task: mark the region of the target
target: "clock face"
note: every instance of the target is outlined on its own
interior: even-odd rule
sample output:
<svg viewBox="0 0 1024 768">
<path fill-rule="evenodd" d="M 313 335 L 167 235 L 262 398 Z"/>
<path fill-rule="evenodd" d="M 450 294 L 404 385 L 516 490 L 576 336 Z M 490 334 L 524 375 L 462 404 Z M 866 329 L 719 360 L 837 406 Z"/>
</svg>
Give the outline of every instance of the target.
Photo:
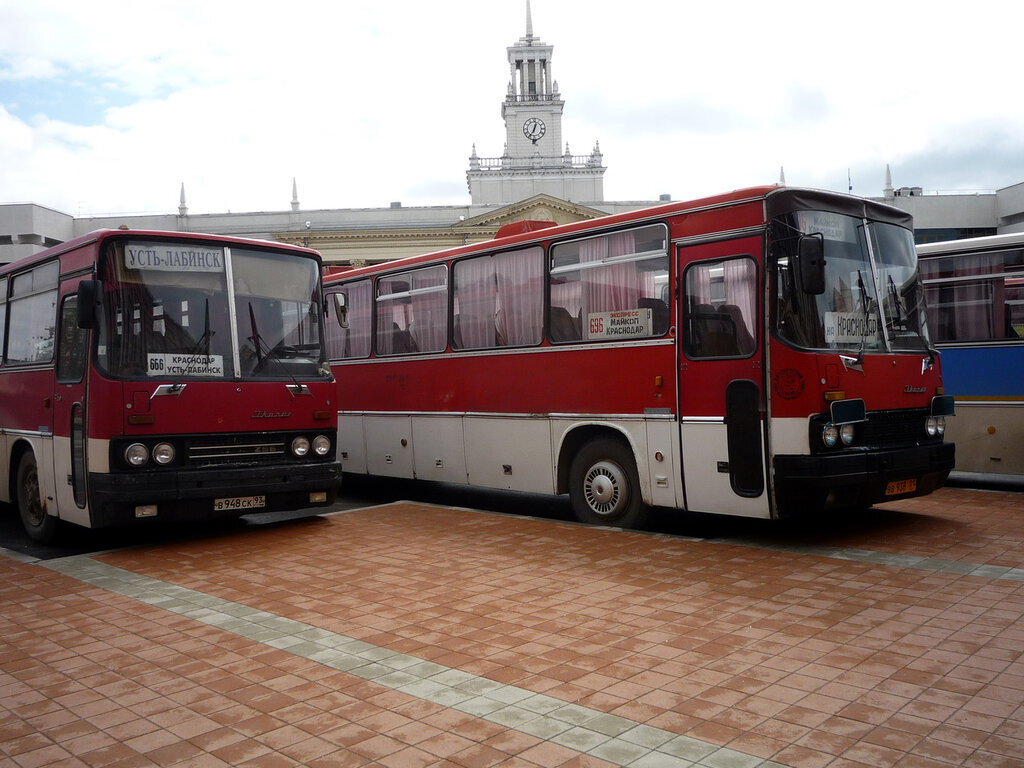
<svg viewBox="0 0 1024 768">
<path fill-rule="evenodd" d="M 535 144 L 545 133 L 546 127 L 543 121 L 535 116 L 524 121 L 523 132 L 526 138 L 530 139 Z"/>
</svg>

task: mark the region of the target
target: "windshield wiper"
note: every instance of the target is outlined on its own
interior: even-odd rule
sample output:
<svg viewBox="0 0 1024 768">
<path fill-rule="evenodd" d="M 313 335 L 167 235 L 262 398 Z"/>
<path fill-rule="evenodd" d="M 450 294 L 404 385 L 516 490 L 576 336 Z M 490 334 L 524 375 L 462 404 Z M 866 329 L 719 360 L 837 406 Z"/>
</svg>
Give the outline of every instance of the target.
<svg viewBox="0 0 1024 768">
<path fill-rule="evenodd" d="M 306 386 L 300 383 L 293 373 L 286 368 L 276 354 L 274 349 L 267 344 L 259 333 L 251 300 L 248 305 L 252 335 L 248 338 L 253 342 L 258 364 L 253 368 L 253 374 L 259 369 L 265 359 L 274 362 L 283 374 L 290 378 L 294 387 L 293 394 L 308 394 L 309 390 Z"/>
<path fill-rule="evenodd" d="M 860 344 L 856 357 L 852 358 L 848 356 L 840 354 L 840 359 L 845 369 L 852 369 L 863 373 L 863 362 L 867 336 L 870 325 L 870 303 L 871 299 L 867 292 L 862 276 L 862 272 L 859 268 L 857 271 L 857 284 L 860 292 L 863 311 L 863 325 Z"/>
<path fill-rule="evenodd" d="M 892 327 L 897 330 L 905 328 L 903 317 L 903 309 L 902 304 L 897 287 L 891 274 L 889 273 L 888 278 L 890 298 L 894 309 L 895 318 Z"/>
<path fill-rule="evenodd" d="M 257 360 L 257 365 L 261 364 L 263 359 L 263 349 L 266 345 L 259 333 L 252 304 L 250 300 L 248 307 L 250 317 L 251 335 L 248 340 L 252 341 Z"/>
<path fill-rule="evenodd" d="M 927 367 L 932 367 L 935 363 L 936 351 L 932 348 L 928 341 L 921 332 L 918 323 L 910 323 L 909 316 L 904 319 L 903 315 L 906 313 L 891 273 L 888 277 L 890 296 L 895 309 L 895 319 L 894 330 L 907 330 L 908 326 L 911 331 L 915 334 L 928 354 L 928 362 Z"/>
<path fill-rule="evenodd" d="M 209 357 L 210 353 L 210 342 L 215 332 L 210 329 L 210 320 L 209 301 L 208 297 L 205 301 L 204 326 L 204 332 L 196 341 L 190 353 L 193 355 L 199 353 L 201 348 L 205 345 L 205 350 L 204 355 Z"/>
</svg>

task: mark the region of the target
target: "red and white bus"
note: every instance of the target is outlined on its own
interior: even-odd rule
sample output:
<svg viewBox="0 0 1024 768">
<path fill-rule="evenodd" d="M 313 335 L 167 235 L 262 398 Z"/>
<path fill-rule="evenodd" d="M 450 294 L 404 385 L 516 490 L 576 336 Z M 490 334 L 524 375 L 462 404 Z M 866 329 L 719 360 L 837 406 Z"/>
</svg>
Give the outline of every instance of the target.
<svg viewBox="0 0 1024 768">
<path fill-rule="evenodd" d="M 929 342 L 910 217 L 896 209 L 852 196 L 783 187 L 761 187 L 568 225 L 519 224 L 519 234 L 350 272 L 326 282 L 327 301 L 338 307 L 339 324 L 328 323 L 328 349 L 338 384 L 339 452 L 344 471 L 568 495 L 579 520 L 636 527 L 651 505 L 704 512 L 767 518 L 840 505 L 860 505 L 925 494 L 941 486 L 954 463 L 954 446 L 942 440 L 952 401 L 942 391 L 939 358 Z"/>
<path fill-rule="evenodd" d="M 325 357 L 320 256 L 315 251 L 266 242 L 170 232 L 97 231 L 0 268 L 0 336 L 3 340 L 0 392 L 0 501 L 15 501 L 28 534 L 40 541 L 53 540 L 60 520 L 91 528 L 139 521 L 197 519 L 333 503 L 341 476 L 336 454 L 336 387 Z"/>
</svg>

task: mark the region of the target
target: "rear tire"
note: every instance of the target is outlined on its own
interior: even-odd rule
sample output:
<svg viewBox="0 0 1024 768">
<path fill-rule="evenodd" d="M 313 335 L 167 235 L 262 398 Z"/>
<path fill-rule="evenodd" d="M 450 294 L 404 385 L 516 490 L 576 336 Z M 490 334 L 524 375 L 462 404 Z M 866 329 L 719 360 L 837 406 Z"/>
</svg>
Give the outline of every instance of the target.
<svg viewBox="0 0 1024 768">
<path fill-rule="evenodd" d="M 648 510 L 641 497 L 638 474 L 632 452 L 620 441 L 608 438 L 603 438 L 585 444 L 573 459 L 570 469 L 570 498 L 577 520 L 589 524 L 608 525 L 626 528 L 639 528 L 646 522 Z"/>
<path fill-rule="evenodd" d="M 23 526 L 30 538 L 41 543 L 51 543 L 55 540 L 58 530 L 58 518 L 47 514 L 41 499 L 36 461 L 31 451 L 26 451 L 19 461 L 16 478 L 17 498 L 18 507 Z"/>
</svg>

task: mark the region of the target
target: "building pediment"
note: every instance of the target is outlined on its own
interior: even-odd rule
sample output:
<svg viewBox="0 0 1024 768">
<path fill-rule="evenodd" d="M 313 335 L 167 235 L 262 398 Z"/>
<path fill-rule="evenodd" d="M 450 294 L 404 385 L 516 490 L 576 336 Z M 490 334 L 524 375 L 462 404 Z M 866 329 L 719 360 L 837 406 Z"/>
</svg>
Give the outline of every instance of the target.
<svg viewBox="0 0 1024 768">
<path fill-rule="evenodd" d="M 559 225 L 594 219 L 607 215 L 604 211 L 563 200 L 553 196 L 541 193 L 526 199 L 459 222 L 456 227 L 470 229 L 496 229 L 507 224 L 529 220 L 553 221 Z"/>
</svg>

